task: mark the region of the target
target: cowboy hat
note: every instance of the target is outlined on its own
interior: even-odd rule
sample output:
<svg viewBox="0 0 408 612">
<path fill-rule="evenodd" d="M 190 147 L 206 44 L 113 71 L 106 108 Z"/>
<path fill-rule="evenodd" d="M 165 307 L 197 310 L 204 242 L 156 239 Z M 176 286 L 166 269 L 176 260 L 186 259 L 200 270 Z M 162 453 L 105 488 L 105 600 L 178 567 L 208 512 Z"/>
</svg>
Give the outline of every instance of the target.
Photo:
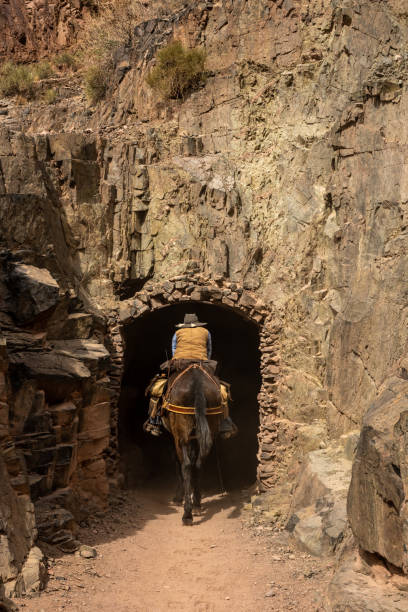
<svg viewBox="0 0 408 612">
<path fill-rule="evenodd" d="M 180 323 L 176 325 L 176 327 L 181 328 L 201 327 L 207 325 L 207 323 L 200 322 L 195 314 L 185 314 L 183 323 Z"/>
</svg>

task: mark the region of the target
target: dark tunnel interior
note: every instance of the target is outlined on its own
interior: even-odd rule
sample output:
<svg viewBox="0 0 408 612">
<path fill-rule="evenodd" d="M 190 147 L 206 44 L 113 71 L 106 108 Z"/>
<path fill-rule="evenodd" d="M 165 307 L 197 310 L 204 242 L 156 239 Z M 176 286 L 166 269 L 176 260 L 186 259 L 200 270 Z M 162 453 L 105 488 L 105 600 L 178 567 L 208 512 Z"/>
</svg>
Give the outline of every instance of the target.
<svg viewBox="0 0 408 612">
<path fill-rule="evenodd" d="M 204 491 L 231 490 L 248 486 L 255 482 L 257 463 L 257 435 L 259 424 L 257 396 L 261 384 L 259 368 L 260 362 L 258 325 L 233 309 L 207 303 L 190 301 L 167 306 L 155 311 L 147 313 L 130 324 L 124 329 L 125 349 L 125 366 L 119 408 L 119 440 L 123 469 L 126 475 L 127 486 L 132 487 L 147 481 L 156 481 L 174 484 L 175 478 L 175 463 L 172 440 L 166 431 L 159 439 L 143 432 L 142 425 L 147 417 L 148 401 L 144 394 L 149 381 L 159 369 L 159 365 L 171 356 L 171 340 L 176 324 L 182 322 L 186 312 L 195 312 L 201 321 L 206 322 L 212 336 L 213 352 L 212 358 L 219 362 L 217 376 L 231 384 L 232 397 L 231 416 L 239 429 L 238 437 L 230 440 L 217 439 L 203 469 L 202 480 Z"/>
</svg>

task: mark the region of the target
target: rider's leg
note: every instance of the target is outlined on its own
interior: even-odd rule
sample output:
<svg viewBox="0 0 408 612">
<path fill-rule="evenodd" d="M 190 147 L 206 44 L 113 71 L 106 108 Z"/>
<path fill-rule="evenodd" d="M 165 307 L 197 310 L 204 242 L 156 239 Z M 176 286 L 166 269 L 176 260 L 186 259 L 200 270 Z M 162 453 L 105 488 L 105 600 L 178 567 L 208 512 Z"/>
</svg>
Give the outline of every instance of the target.
<svg viewBox="0 0 408 612">
<path fill-rule="evenodd" d="M 236 436 L 238 432 L 238 428 L 233 422 L 229 415 L 229 393 L 227 388 L 222 384 L 222 394 L 221 392 L 223 411 L 224 417 L 219 426 L 219 432 L 222 437 L 226 439 Z"/>
<path fill-rule="evenodd" d="M 151 396 L 149 404 L 149 417 L 143 426 L 144 431 L 148 432 L 157 437 L 161 435 L 162 431 L 161 426 L 162 426 L 161 413 L 161 396 Z"/>
</svg>

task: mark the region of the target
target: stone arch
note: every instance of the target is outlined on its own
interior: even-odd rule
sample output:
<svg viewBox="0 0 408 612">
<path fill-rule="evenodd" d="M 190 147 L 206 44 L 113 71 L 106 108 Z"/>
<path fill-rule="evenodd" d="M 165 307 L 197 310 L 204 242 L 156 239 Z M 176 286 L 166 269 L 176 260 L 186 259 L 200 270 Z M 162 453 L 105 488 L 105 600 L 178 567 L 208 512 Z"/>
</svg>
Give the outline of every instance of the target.
<svg viewBox="0 0 408 612">
<path fill-rule="evenodd" d="M 257 477 L 260 490 L 267 490 L 273 483 L 273 470 L 271 463 L 273 456 L 273 441 L 276 436 L 276 411 L 277 405 L 276 392 L 279 368 L 277 345 L 280 328 L 277 318 L 268 305 L 264 304 L 253 291 L 238 284 L 227 280 L 214 281 L 204 277 L 183 276 L 179 275 L 161 282 L 149 282 L 132 297 L 121 302 L 119 311 L 111 322 L 111 351 L 113 355 L 113 368 L 111 376 L 115 382 L 116 407 L 112 415 L 112 424 L 113 438 L 111 448 L 112 457 L 117 455 L 120 387 L 124 368 L 124 346 L 125 330 L 136 321 L 145 319 L 146 315 L 173 305 L 189 302 L 212 305 L 237 314 L 257 326 L 259 331 L 260 375 L 260 386 L 257 398 L 259 410 L 258 451 L 258 464 Z"/>
</svg>

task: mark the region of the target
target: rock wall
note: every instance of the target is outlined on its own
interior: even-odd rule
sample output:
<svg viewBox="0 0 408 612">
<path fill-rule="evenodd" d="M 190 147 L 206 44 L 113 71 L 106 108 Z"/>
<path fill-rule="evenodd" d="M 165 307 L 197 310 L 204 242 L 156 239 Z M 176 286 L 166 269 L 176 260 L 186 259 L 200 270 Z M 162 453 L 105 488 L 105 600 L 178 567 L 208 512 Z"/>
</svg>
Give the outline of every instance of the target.
<svg viewBox="0 0 408 612">
<path fill-rule="evenodd" d="M 279 392 L 279 417 L 290 422 L 308 423 L 315 419 L 325 423 L 332 438 L 359 425 L 379 386 L 405 352 L 406 328 L 401 300 L 405 220 L 404 151 L 399 145 L 405 126 L 398 118 L 405 105 L 406 24 L 403 7 L 394 2 L 325 2 L 203 3 L 176 14 L 172 20 L 154 20 L 138 26 L 133 47 L 122 52 L 109 101 L 91 115 L 89 139 L 99 143 L 88 162 L 94 162 L 95 172 L 85 188 L 74 146 L 66 144 L 54 155 L 65 191 L 63 207 L 82 284 L 99 305 L 109 307 L 116 295 L 127 297 L 149 278 L 160 280 L 196 269 L 217 278 L 224 277 L 250 288 L 277 312 L 283 322 L 279 353 L 284 369 Z M 206 86 L 181 104 L 159 102 L 143 81 L 155 49 L 174 34 L 188 44 L 205 43 L 210 73 Z M 32 107 L 20 123 L 23 128 L 40 131 L 39 110 Z M 41 108 L 42 128 L 56 122 Z M 83 136 L 50 135 L 50 142 L 79 138 Z M 17 111 L 11 108 L 6 124 L 15 124 Z M 84 163 L 87 152 L 77 155 Z M 64 123 L 72 129 L 70 117 Z"/>
<path fill-rule="evenodd" d="M 274 324 L 262 331 L 263 365 L 273 368 L 264 378 L 260 404 L 268 405 L 268 427 L 261 431 L 261 449 L 266 487 L 276 486 L 284 479 L 294 480 L 304 454 L 335 447 L 340 436 L 364 426 L 354 469 L 350 510 L 353 518 L 372 471 L 364 448 L 372 406 L 382 406 L 385 381 L 400 371 L 407 346 L 407 191 L 405 151 L 408 61 L 408 15 L 404 1 L 332 0 L 227 1 L 190 3 L 168 18 L 153 19 L 137 25 L 132 45 L 119 51 L 107 101 L 89 110 L 80 94 L 51 107 L 32 104 L 23 109 L 12 102 L 2 101 L 0 153 L 0 176 L 2 243 L 20 265 L 47 269 L 66 297 L 56 309 L 59 323 L 47 314 L 45 346 L 67 360 L 79 359 L 76 381 L 81 397 L 78 404 L 68 395 L 51 400 L 51 405 L 74 403 L 77 417 L 86 405 L 105 404 L 107 398 L 84 399 L 81 373 L 95 357 L 98 366 L 89 383 L 96 386 L 107 370 L 89 347 L 79 349 L 78 340 L 104 342 L 112 355 L 110 388 L 117 398 L 123 354 L 120 338 L 120 301 L 124 309 L 151 285 L 153 292 L 138 308 L 161 307 L 153 290 L 173 277 L 221 289 L 234 284 L 261 302 Z M 183 101 L 162 102 L 144 83 L 157 49 L 174 36 L 189 46 L 206 46 L 208 75 L 206 85 Z M 361 545 L 392 560 L 382 543 L 381 503 L 375 506 L 376 542 L 372 542 L 352 517 L 352 526 Z M 395 471 L 392 503 L 401 522 L 406 500 L 402 496 L 405 468 L 393 460 L 400 476 Z M 104 471 L 105 431 L 95 443 L 95 470 Z M 85 458 L 70 471 L 72 483 L 91 483 L 82 471 Z M 384 478 L 371 476 L 372 489 L 389 501 Z M 110 415 L 112 462 L 115 457 L 116 414 L 113 400 Z M 29 373 L 28 380 L 39 379 L 19 357 L 12 357 L 13 367 Z M 26 326 L 25 301 L 23 297 L 14 324 Z M 393 454 L 400 436 L 390 420 L 379 433 L 394 431 Z M 101 315 L 110 325 L 108 337 L 100 320 Z M 66 445 L 80 444 L 73 432 Z M 21 435 L 22 415 L 14 436 Z M 396 535 L 404 528 L 394 520 Z M 316 501 L 305 497 L 308 508 Z"/>
<path fill-rule="evenodd" d="M 8 358 L 4 340 L 2 340 L 0 351 L 0 381 L 1 385 L 0 398 L 0 488 L 1 492 L 0 513 L 0 585 L 5 584 L 5 588 L 0 587 L 0 598 L 4 593 L 9 594 L 15 591 L 21 593 L 22 589 L 22 571 L 24 562 L 34 543 L 37 534 L 35 526 L 34 509 L 28 494 L 18 496 L 11 486 L 11 479 L 21 467 L 21 462 L 9 431 L 8 414 L 8 395 L 7 382 Z"/>
<path fill-rule="evenodd" d="M 42 586 L 44 575 L 41 550 L 33 546 L 38 534 L 41 540 L 55 544 L 65 551 L 74 551 L 78 545 L 74 538 L 77 523 L 82 517 L 106 504 L 108 491 L 107 468 L 110 464 L 105 452 L 111 435 L 110 423 L 109 354 L 103 343 L 105 331 L 102 319 L 82 311 L 80 300 L 60 287 L 47 268 L 22 263 L 16 254 L 3 251 L 1 255 L 0 293 L 2 301 L 0 311 L 2 330 L 1 363 L 0 438 L 1 499 L 0 512 L 0 575 L 8 595 L 36 591 Z"/>
<path fill-rule="evenodd" d="M 15 60 L 31 61 L 59 51 L 73 42 L 81 17 L 88 12 L 93 3 L 86 0 L 50 3 L 44 0 L 33 3 L 25 0 L 0 0 L 0 60 L 11 57 Z"/>
</svg>

